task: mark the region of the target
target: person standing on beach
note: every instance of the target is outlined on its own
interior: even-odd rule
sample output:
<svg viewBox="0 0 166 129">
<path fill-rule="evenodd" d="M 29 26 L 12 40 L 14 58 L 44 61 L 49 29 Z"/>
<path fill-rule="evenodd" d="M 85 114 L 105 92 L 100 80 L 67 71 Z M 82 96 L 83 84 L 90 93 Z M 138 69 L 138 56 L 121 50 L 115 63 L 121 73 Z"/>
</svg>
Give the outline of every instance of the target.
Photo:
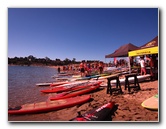
<svg viewBox="0 0 166 129">
<path fill-rule="evenodd" d="M 146 58 L 149 62 L 150 69 L 151 79 L 153 80 L 154 79 L 155 69 L 155 56 L 153 54 L 152 57 L 150 57 L 146 56 Z"/>
<path fill-rule="evenodd" d="M 60 73 L 60 67 L 58 65 L 58 73 Z"/>
<path fill-rule="evenodd" d="M 141 57 L 140 63 L 141 67 L 141 73 L 139 74 L 143 75 L 143 72 L 145 76 L 146 74 L 145 64 L 144 57 Z"/>
<path fill-rule="evenodd" d="M 80 64 L 80 67 L 81 77 L 83 77 L 85 73 L 84 64 L 83 60 Z"/>
<path fill-rule="evenodd" d="M 102 74 L 103 72 L 103 62 L 99 62 L 99 74 Z"/>
</svg>

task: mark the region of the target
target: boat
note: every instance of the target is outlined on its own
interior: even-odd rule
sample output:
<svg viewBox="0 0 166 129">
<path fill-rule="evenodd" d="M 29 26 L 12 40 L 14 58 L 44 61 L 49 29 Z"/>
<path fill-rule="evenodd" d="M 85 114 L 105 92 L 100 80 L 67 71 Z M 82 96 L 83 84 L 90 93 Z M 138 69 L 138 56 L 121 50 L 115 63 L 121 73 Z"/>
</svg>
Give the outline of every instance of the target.
<svg viewBox="0 0 166 129">
<path fill-rule="evenodd" d="M 139 75 L 137 76 L 138 82 L 141 82 L 151 77 L 151 75 L 149 74 L 145 74 L 147 75 Z M 134 83 L 134 77 L 130 77 L 128 78 L 129 82 L 130 83 Z M 123 78 L 119 79 L 119 80 L 121 84 L 125 84 L 125 78 Z M 111 83 L 112 84 L 116 84 L 116 80 L 112 80 Z"/>
<path fill-rule="evenodd" d="M 90 86 L 79 89 L 72 90 L 70 91 L 64 92 L 51 96 L 48 97 L 49 100 L 56 100 L 61 99 L 68 98 L 81 95 L 86 94 L 90 92 L 94 91 L 100 87 L 100 85 L 95 85 L 97 86 Z"/>
<path fill-rule="evenodd" d="M 70 84 L 69 85 L 65 84 L 58 87 L 51 88 L 47 89 L 41 90 L 42 93 L 50 93 L 61 92 L 66 91 L 75 90 L 87 87 L 92 86 L 99 85 L 103 82 L 99 81 L 90 81 L 92 82 L 88 81 L 87 82 L 83 82 Z"/>
<path fill-rule="evenodd" d="M 60 81 L 58 82 L 47 82 L 41 83 L 37 83 L 36 86 L 59 86 L 60 85 L 69 83 L 69 81 Z"/>
<path fill-rule="evenodd" d="M 62 99 L 51 101 L 47 100 L 49 101 L 34 103 L 30 104 L 26 104 L 13 108 L 9 108 L 8 110 L 8 114 L 13 115 L 21 114 L 38 113 L 53 111 L 58 110 L 65 108 L 71 107 L 73 106 L 82 104 L 86 102 L 91 99 L 90 95 L 82 95 L 84 96 L 79 96 L 63 99 Z"/>
</svg>

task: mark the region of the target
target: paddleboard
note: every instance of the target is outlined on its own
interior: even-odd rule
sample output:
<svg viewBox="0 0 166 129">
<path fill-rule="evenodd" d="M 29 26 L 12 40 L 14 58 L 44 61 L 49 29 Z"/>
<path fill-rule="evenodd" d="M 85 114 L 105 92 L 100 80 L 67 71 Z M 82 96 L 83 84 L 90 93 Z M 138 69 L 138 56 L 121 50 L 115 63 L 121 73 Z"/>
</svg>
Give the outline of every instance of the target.
<svg viewBox="0 0 166 129">
<path fill-rule="evenodd" d="M 99 88 L 100 86 L 101 85 L 97 85 L 95 86 L 90 86 L 83 88 L 79 89 L 66 92 L 64 92 L 57 94 L 53 96 L 48 97 L 48 99 L 52 100 L 56 100 L 61 99 L 72 97 L 82 95 L 93 91 Z"/>
<path fill-rule="evenodd" d="M 49 82 L 45 82 L 41 83 L 37 83 L 36 86 L 49 86 L 53 83 Z"/>
<path fill-rule="evenodd" d="M 53 111 L 65 108 L 71 107 L 77 105 L 82 104 L 86 102 L 91 98 L 90 95 L 85 95 L 81 96 L 74 97 L 63 99 L 51 101 L 41 102 L 37 103 L 27 104 L 17 107 L 8 109 L 8 114 L 14 115 L 15 114 L 20 114 L 37 113 L 46 112 Z"/>
<path fill-rule="evenodd" d="M 68 121 L 106 121 L 108 116 L 110 115 L 113 108 L 115 104 L 114 102 L 110 102 L 106 104 L 105 104 L 100 107 L 99 107 L 96 109 L 94 109 L 88 112 L 83 115 L 82 116 L 79 112 L 78 115 L 78 116 Z"/>
<path fill-rule="evenodd" d="M 56 83 L 54 83 L 49 86 L 54 87 L 54 86 L 59 86 L 59 87 L 62 87 L 62 86 L 69 86 L 74 84 L 79 84 L 79 83 L 88 82 L 88 80 L 84 80 L 84 81 L 61 81 L 61 82 L 57 82 L 57 84 Z M 58 84 L 58 85 L 57 85 Z"/>
<path fill-rule="evenodd" d="M 141 106 L 148 109 L 154 110 L 158 110 L 158 103 L 159 105 L 158 98 L 158 94 L 155 95 L 149 98 L 142 102 Z"/>
<path fill-rule="evenodd" d="M 51 87 L 56 86 L 58 86 L 70 83 L 69 81 L 59 81 L 61 82 L 57 82 L 50 84 Z"/>
<path fill-rule="evenodd" d="M 91 75 L 93 76 L 81 77 L 75 78 L 76 81 L 81 80 L 85 80 L 96 79 L 100 77 L 100 75 Z"/>
<path fill-rule="evenodd" d="M 141 82 L 151 77 L 151 75 L 149 74 L 145 75 L 141 75 L 137 76 L 138 82 Z M 134 77 L 130 77 L 128 78 L 129 82 L 129 83 L 133 83 L 134 81 Z M 119 80 L 121 84 L 125 84 L 125 78 L 121 78 L 123 79 L 119 79 Z M 112 80 L 111 83 L 112 84 L 116 84 L 116 80 Z"/>
<path fill-rule="evenodd" d="M 36 86 L 57 86 L 69 83 L 69 81 L 62 81 L 58 82 L 49 82 L 41 83 L 37 83 Z"/>
<path fill-rule="evenodd" d="M 101 81 L 97 81 L 95 82 L 85 82 L 79 83 L 68 85 L 63 85 L 59 87 L 52 88 L 43 90 L 41 90 L 41 92 L 46 93 L 51 93 L 60 92 L 73 90 L 80 89 L 86 87 L 88 87 L 93 85 L 96 86 L 94 85 L 98 85 L 102 82 Z"/>
<path fill-rule="evenodd" d="M 102 76 L 97 79 L 99 80 L 106 79 L 117 75 L 118 77 L 118 74 L 112 74 L 110 75 Z"/>
</svg>

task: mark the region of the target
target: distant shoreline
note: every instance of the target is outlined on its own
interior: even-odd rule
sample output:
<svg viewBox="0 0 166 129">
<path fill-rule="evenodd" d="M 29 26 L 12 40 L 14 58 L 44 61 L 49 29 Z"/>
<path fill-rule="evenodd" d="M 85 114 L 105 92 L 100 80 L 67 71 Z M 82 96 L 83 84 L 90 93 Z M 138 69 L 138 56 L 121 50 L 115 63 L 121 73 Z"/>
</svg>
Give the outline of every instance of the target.
<svg viewBox="0 0 166 129">
<path fill-rule="evenodd" d="M 32 66 L 39 67 L 43 67 L 56 68 L 56 69 L 60 66 L 51 66 L 39 65 L 29 65 Z M 8 66 L 29 66 L 27 65 L 20 65 L 8 64 Z M 60 67 L 62 67 L 61 65 Z"/>
</svg>

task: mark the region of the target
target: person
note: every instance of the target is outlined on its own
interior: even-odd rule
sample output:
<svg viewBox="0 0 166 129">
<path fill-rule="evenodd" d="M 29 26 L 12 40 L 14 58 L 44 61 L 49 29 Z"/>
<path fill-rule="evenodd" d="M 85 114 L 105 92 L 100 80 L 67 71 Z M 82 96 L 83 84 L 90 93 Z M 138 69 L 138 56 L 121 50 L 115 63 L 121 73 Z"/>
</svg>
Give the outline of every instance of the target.
<svg viewBox="0 0 166 129">
<path fill-rule="evenodd" d="M 83 77 L 85 73 L 84 64 L 83 60 L 80 64 L 80 67 L 81 77 Z"/>
<path fill-rule="evenodd" d="M 102 74 L 103 72 L 103 62 L 99 62 L 99 74 Z"/>
<path fill-rule="evenodd" d="M 146 71 L 144 58 L 142 55 L 140 62 L 141 68 L 141 73 L 139 74 L 144 75 L 142 74 L 146 75 Z"/>
<path fill-rule="evenodd" d="M 132 68 L 134 64 L 133 57 L 130 57 L 130 65 Z"/>
<path fill-rule="evenodd" d="M 60 67 L 58 65 L 58 73 L 60 73 Z"/>
<path fill-rule="evenodd" d="M 149 62 L 150 69 L 151 79 L 152 81 L 154 79 L 155 69 L 155 58 L 153 54 L 152 57 L 146 56 L 146 58 Z"/>
</svg>

